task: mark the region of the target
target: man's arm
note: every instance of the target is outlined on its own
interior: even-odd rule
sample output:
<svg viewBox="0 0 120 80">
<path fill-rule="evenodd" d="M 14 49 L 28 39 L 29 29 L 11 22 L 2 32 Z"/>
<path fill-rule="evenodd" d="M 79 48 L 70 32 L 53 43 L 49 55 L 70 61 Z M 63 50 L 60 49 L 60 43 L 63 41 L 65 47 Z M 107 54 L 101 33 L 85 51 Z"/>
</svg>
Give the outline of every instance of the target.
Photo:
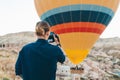
<svg viewBox="0 0 120 80">
<path fill-rule="evenodd" d="M 59 48 L 58 53 L 58 62 L 63 63 L 65 60 L 65 55 L 62 49 Z"/>
<path fill-rule="evenodd" d="M 22 75 L 22 65 L 23 55 L 23 51 L 22 49 L 19 53 L 19 55 L 15 65 L 15 71 L 16 75 Z"/>
</svg>

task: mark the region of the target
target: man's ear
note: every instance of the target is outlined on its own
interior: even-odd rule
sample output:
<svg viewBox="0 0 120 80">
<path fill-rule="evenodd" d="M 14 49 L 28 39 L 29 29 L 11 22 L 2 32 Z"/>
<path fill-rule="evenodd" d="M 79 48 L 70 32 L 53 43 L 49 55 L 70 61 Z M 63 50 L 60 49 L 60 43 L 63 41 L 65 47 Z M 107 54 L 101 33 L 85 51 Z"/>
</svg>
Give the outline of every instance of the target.
<svg viewBox="0 0 120 80">
<path fill-rule="evenodd" d="M 50 34 L 50 32 L 46 32 L 46 34 L 44 35 L 49 36 Z"/>
</svg>

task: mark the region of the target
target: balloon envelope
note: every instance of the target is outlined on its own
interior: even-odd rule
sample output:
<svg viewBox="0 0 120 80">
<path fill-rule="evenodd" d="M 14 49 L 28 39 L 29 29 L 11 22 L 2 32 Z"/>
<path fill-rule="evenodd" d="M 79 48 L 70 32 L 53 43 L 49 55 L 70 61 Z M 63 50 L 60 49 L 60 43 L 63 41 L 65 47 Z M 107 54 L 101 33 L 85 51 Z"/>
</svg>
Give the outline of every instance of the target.
<svg viewBox="0 0 120 80">
<path fill-rule="evenodd" d="M 35 2 L 36 9 L 38 14 L 41 19 L 42 20 L 47 21 L 51 26 L 51 30 L 56 33 L 59 34 L 61 42 L 63 48 L 66 52 L 66 54 L 71 61 L 75 64 L 78 64 L 84 60 L 88 54 L 94 44 L 98 39 L 101 34 L 105 29 L 111 20 L 118 6 L 120 0 L 34 0 Z"/>
</svg>

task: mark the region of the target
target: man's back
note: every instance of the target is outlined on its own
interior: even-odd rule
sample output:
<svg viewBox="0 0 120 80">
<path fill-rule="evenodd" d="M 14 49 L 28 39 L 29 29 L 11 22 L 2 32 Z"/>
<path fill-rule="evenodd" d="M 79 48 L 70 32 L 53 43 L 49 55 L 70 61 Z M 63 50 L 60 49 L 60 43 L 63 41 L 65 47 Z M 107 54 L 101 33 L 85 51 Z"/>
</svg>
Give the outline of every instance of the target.
<svg viewBox="0 0 120 80">
<path fill-rule="evenodd" d="M 26 80 L 55 80 L 56 72 L 56 66 L 58 61 L 62 63 L 63 61 L 64 63 L 65 57 L 60 49 L 56 46 L 51 45 L 46 42 L 46 40 L 39 39 L 34 43 L 32 43 L 25 46 L 22 50 L 20 54 L 21 54 L 22 58 L 22 71 L 23 79 Z"/>
</svg>

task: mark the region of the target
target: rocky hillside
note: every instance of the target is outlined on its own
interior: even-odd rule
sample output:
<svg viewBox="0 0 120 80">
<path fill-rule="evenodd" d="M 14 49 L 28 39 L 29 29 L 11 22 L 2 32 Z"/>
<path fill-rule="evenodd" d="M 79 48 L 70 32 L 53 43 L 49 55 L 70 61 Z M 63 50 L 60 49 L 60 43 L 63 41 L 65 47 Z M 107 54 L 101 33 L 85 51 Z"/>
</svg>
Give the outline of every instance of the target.
<svg viewBox="0 0 120 80">
<path fill-rule="evenodd" d="M 98 79 L 101 80 L 120 80 L 120 38 L 116 37 L 112 38 L 100 38 L 94 45 L 88 56 L 79 66 L 84 68 L 84 73 L 82 77 L 84 80 L 88 80 L 90 79 L 95 80 L 99 80 L 94 77 L 100 78 Z M 19 51 L 24 44 L 25 46 L 25 44 L 36 40 L 36 38 L 34 34 L 34 32 L 18 32 L 20 33 L 15 33 L 9 34 L 2 36 L 0 36 L 0 80 L 21 80 L 19 79 L 15 79 L 14 67 L 18 54 Z M 66 60 L 65 65 L 73 66 L 73 65 L 69 60 Z"/>
<path fill-rule="evenodd" d="M 0 36 L 0 44 L 5 43 L 15 43 L 13 44 L 22 43 L 27 43 L 35 40 L 35 37 L 34 32 L 18 32 L 20 33 L 15 33 L 7 34 L 3 36 Z"/>
<path fill-rule="evenodd" d="M 112 38 L 102 38 L 98 40 L 94 46 L 97 47 L 107 47 L 111 46 L 116 47 L 120 47 L 120 38 L 116 37 Z"/>
<path fill-rule="evenodd" d="M 35 36 L 34 32 L 18 32 L 20 33 L 15 33 L 7 34 L 3 36 L 0 36 L 0 44 L 5 43 L 15 43 L 13 44 L 20 43 L 27 43 L 35 40 L 36 37 Z M 114 47 L 115 46 L 120 47 L 120 38 L 116 37 L 112 38 L 102 38 L 97 41 L 94 46 L 95 47 L 104 47 L 102 46 L 106 47 L 113 46 Z"/>
</svg>

